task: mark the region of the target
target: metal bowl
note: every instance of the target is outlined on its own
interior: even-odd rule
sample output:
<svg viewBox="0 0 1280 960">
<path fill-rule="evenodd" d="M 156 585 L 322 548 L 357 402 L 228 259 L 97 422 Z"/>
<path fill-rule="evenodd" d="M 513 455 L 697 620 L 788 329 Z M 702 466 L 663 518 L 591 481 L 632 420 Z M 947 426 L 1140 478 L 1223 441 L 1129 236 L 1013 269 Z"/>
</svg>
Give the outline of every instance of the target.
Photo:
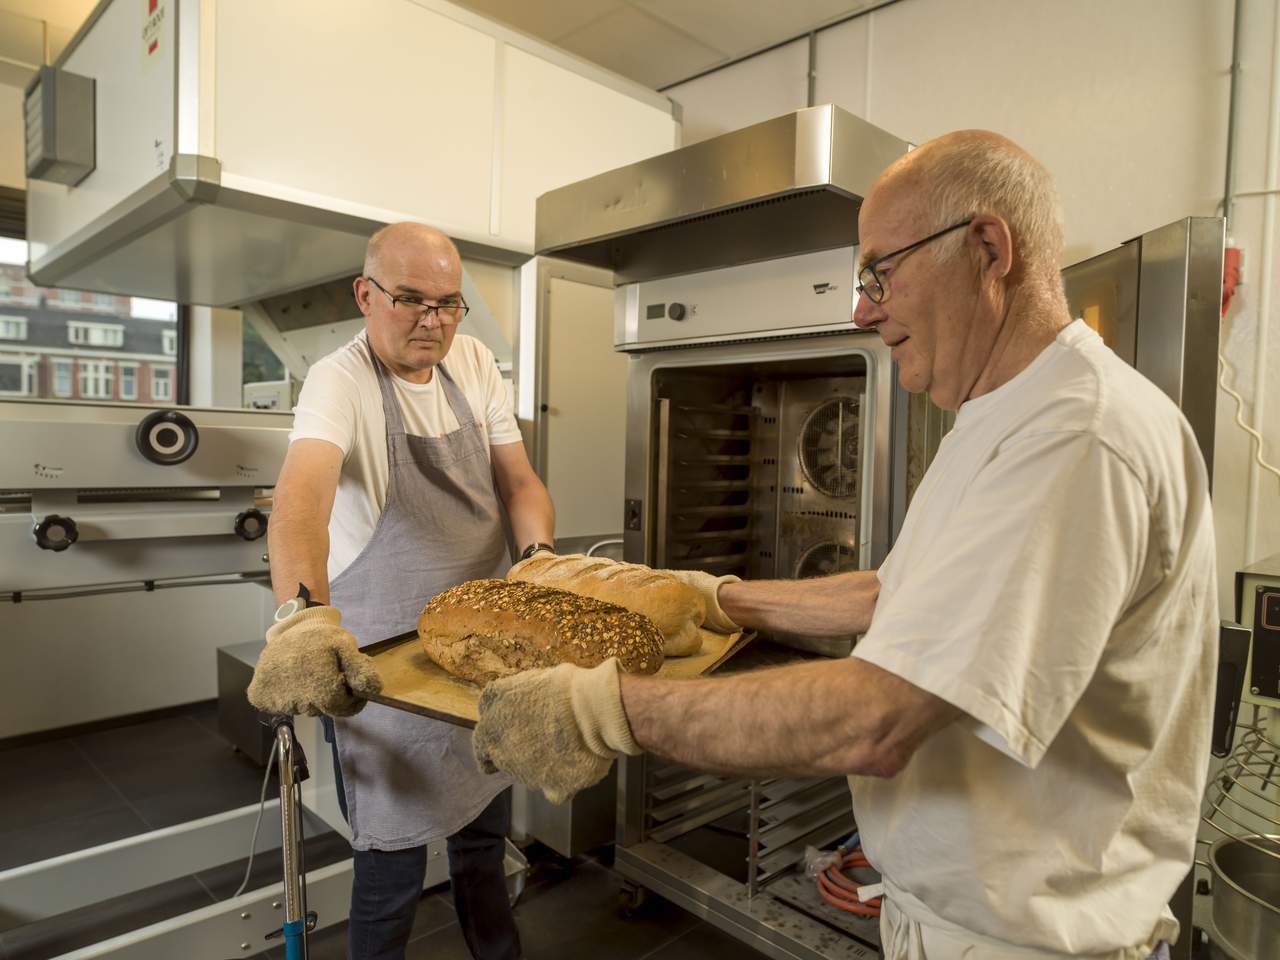
<svg viewBox="0 0 1280 960">
<path fill-rule="evenodd" d="M 1280 837 L 1255 835 L 1240 838 L 1222 837 L 1212 844 L 1209 854 L 1209 864 L 1215 876 L 1212 905 L 1215 944 L 1230 957 L 1244 959 L 1280 957 Z"/>
</svg>

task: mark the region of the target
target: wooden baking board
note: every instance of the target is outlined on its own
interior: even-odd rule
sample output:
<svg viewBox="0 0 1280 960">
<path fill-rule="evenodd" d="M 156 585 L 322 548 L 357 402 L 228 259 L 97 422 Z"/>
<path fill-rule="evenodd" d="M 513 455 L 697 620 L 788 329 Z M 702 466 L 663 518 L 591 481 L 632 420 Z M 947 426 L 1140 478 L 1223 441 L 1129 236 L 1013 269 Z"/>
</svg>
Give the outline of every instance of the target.
<svg viewBox="0 0 1280 960">
<path fill-rule="evenodd" d="M 383 682 L 382 692 L 370 700 L 387 706 L 465 727 L 473 727 L 477 724 L 480 687 L 455 677 L 428 658 L 419 641 L 417 631 L 412 631 L 372 645 L 362 651 L 372 656 Z M 711 672 L 744 647 L 756 634 L 741 632 L 727 636 L 704 629 L 699 629 L 703 642 L 701 652 L 692 657 L 667 658 L 657 673 L 659 677 L 690 678 Z"/>
</svg>

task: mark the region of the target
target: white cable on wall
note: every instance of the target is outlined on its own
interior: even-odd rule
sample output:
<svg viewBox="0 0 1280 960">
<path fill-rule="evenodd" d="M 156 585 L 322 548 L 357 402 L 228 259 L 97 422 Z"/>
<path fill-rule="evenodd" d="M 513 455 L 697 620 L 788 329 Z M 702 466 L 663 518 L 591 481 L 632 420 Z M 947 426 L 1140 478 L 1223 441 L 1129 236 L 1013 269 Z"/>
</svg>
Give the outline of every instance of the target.
<svg viewBox="0 0 1280 960">
<path fill-rule="evenodd" d="M 1235 374 L 1221 351 L 1218 356 L 1219 376 L 1219 387 L 1234 400 L 1236 405 L 1235 420 L 1236 424 L 1252 438 L 1251 443 L 1256 463 L 1262 468 L 1271 473 L 1280 479 L 1280 469 L 1266 461 L 1263 456 L 1263 438 L 1259 432 L 1245 422 L 1242 417 L 1244 402 L 1242 396 L 1227 384 L 1226 379 L 1228 373 Z"/>
</svg>

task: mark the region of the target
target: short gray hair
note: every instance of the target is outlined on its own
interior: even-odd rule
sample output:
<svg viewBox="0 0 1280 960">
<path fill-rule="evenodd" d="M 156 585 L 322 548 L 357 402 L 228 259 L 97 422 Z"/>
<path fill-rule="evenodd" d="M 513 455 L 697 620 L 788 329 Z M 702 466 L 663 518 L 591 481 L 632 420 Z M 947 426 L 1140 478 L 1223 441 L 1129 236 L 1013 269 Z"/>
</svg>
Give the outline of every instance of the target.
<svg viewBox="0 0 1280 960">
<path fill-rule="evenodd" d="M 1015 256 L 1033 270 L 1060 270 L 1063 247 L 1063 227 L 1060 201 L 1050 174 L 1039 162 L 1007 139 L 984 131 L 962 131 L 932 143 L 917 170 L 922 179 L 924 208 L 934 230 L 940 230 L 977 213 L 995 214 L 1005 220 L 1011 231 Z M 940 239 L 931 253 L 940 260 L 957 253 L 964 241 L 962 231 Z"/>
</svg>

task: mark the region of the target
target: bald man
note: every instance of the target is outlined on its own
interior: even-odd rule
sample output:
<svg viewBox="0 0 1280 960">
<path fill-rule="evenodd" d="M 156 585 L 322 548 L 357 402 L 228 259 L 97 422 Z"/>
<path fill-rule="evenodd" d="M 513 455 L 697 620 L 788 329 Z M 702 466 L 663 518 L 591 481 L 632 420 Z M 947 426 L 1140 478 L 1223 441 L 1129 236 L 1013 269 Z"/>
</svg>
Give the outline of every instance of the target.
<svg viewBox="0 0 1280 960">
<path fill-rule="evenodd" d="M 502 506 L 523 556 L 550 549 L 555 516 L 548 493 L 530 466 L 492 352 L 462 330 L 468 310 L 462 291 L 459 251 L 445 234 L 421 224 L 403 223 L 385 227 L 370 239 L 363 274 L 353 282 L 356 302 L 367 323 L 361 334 L 311 367 L 300 394 L 288 452 L 274 494 L 269 544 L 273 590 L 280 605 L 248 693 L 253 704 L 270 713 L 324 715 L 327 738 L 333 743 L 340 804 L 353 832 L 354 876 L 349 927 L 349 955 L 356 960 L 403 959 L 424 880 L 428 843 L 446 837 L 454 899 L 461 930 L 474 958 L 510 960 L 521 955 L 503 870 L 511 778 L 478 770 L 468 730 L 365 702 L 380 686 L 370 659 L 358 648 L 414 629 L 423 607 L 437 593 L 470 579 L 504 576 L 511 563 Z"/>
<path fill-rule="evenodd" d="M 1051 178 L 1033 158 L 996 134 L 967 130 L 926 143 L 879 177 L 861 207 L 857 323 L 890 345 L 902 385 L 958 415 L 908 510 L 901 533 L 881 569 L 801 582 L 746 582 L 681 572 L 702 587 L 709 605 L 745 627 L 831 635 L 863 634 L 851 658 L 716 679 L 677 681 L 618 674 L 613 661 L 591 671 L 566 666 L 497 681 L 484 691 L 475 743 L 482 765 L 563 796 L 604 774 L 617 753 L 650 752 L 697 768 L 746 777 L 848 775 L 865 853 L 886 881 L 881 930 L 886 958 L 1017 960 L 1133 960 L 1164 955 L 1179 931 L 1166 905 L 1191 865 L 1206 770 L 1217 629 L 1214 547 L 1205 468 L 1189 425 L 1171 401 L 1068 313 L 1059 273 L 1063 231 Z M 535 749 L 521 730 L 558 728 L 555 752 Z"/>
</svg>

